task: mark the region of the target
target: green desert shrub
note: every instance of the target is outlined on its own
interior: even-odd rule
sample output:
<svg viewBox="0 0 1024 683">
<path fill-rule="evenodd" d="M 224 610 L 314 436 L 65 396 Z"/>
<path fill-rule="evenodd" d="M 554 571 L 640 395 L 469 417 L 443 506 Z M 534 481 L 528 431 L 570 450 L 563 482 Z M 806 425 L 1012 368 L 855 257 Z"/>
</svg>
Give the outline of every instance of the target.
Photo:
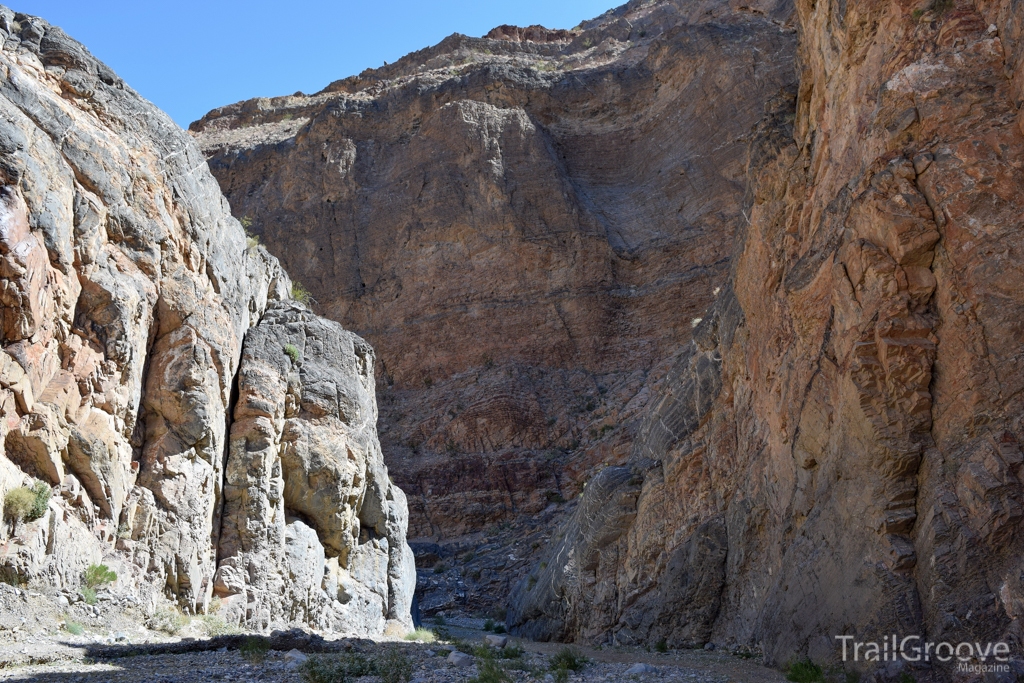
<svg viewBox="0 0 1024 683">
<path fill-rule="evenodd" d="M 117 577 L 116 573 L 103 564 L 92 565 L 87 568 L 84 574 L 83 581 L 86 587 L 94 589 L 105 585 L 114 582 Z"/>
<path fill-rule="evenodd" d="M 409 656 L 398 647 L 392 646 L 385 649 L 374 661 L 376 672 L 382 683 L 405 683 L 411 680 L 413 675 L 413 663 Z"/>
<path fill-rule="evenodd" d="M 283 351 L 288 355 L 292 362 L 297 364 L 301 362 L 302 358 L 301 352 L 295 345 L 291 344 L 285 344 L 283 347 Z"/>
<path fill-rule="evenodd" d="M 70 620 L 66 620 L 64 624 L 64 629 L 69 633 L 73 635 L 82 635 L 84 632 L 84 627 L 80 624 L 74 621 Z"/>
<path fill-rule="evenodd" d="M 41 517 L 45 514 L 51 494 L 51 488 L 43 482 L 37 482 L 31 487 L 22 486 L 8 491 L 4 498 L 4 517 L 15 524 L 24 521 L 32 521 Z"/>
<path fill-rule="evenodd" d="M 432 643 L 436 641 L 436 637 L 434 632 L 428 629 L 422 628 L 417 628 L 412 632 L 404 636 L 404 640 L 426 643 Z"/>
<path fill-rule="evenodd" d="M 27 487 L 18 487 L 7 492 L 4 499 L 4 515 L 6 519 L 12 522 L 17 523 L 26 519 L 32 508 L 34 500 L 34 496 L 31 490 Z"/>
<path fill-rule="evenodd" d="M 492 659 L 482 659 L 478 666 L 478 675 L 470 679 L 468 683 L 512 683 L 513 679 L 509 674 L 499 663 Z"/>
<path fill-rule="evenodd" d="M 148 621 L 147 626 L 151 629 L 161 631 L 170 635 L 175 635 L 188 625 L 191 620 L 189 616 L 182 614 L 180 610 L 173 607 L 159 610 L 152 615 Z"/>
<path fill-rule="evenodd" d="M 213 637 L 225 635 L 235 635 L 241 633 L 241 629 L 236 626 L 228 624 L 223 617 L 211 614 L 198 616 L 197 618 L 203 629 L 208 636 Z"/>
<path fill-rule="evenodd" d="M 564 670 L 565 671 L 580 671 L 585 667 L 589 660 L 577 649 L 570 647 L 564 647 L 557 652 L 550 660 L 549 666 L 552 671 Z"/>
<path fill-rule="evenodd" d="M 306 306 L 310 306 L 314 301 L 314 300 L 310 292 L 300 283 L 296 281 L 293 281 L 291 289 L 291 296 L 293 300 Z"/>
<path fill-rule="evenodd" d="M 786 679 L 795 683 L 824 683 L 825 679 L 823 669 L 808 659 L 790 662 L 786 669 Z"/>
<path fill-rule="evenodd" d="M 519 644 L 510 644 L 503 648 L 494 647 L 484 644 L 480 644 L 471 646 L 467 643 L 463 643 L 463 648 L 459 648 L 460 651 L 469 653 L 481 659 L 511 660 L 523 658 L 525 651 Z"/>
<path fill-rule="evenodd" d="M 358 653 L 346 653 L 335 655 L 315 655 L 308 658 L 299 668 L 300 677 L 307 683 L 347 683 L 351 679 L 375 674 L 377 669 L 373 661 Z"/>
</svg>

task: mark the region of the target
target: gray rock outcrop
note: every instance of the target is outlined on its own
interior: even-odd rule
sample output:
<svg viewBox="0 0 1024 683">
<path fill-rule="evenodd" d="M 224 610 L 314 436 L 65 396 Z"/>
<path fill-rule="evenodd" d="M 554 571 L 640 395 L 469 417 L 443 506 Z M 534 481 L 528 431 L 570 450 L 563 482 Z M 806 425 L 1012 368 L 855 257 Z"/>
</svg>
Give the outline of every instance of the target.
<svg viewBox="0 0 1024 683">
<path fill-rule="evenodd" d="M 330 630 L 345 630 L 348 624 L 366 624 L 371 631 L 384 632 L 387 619 L 411 628 L 409 615 L 415 581 L 414 559 L 405 539 L 407 504 L 403 491 L 390 482 L 377 438 L 372 349 L 364 340 L 294 304 L 273 304 L 258 325 L 247 334 L 238 380 L 239 397 L 231 430 L 215 592 L 224 600 L 228 613 L 245 612 L 245 619 L 267 626 L 276 614 L 287 613 L 290 619 Z M 248 614 L 254 601 L 257 614 Z"/>
<path fill-rule="evenodd" d="M 228 614 L 236 622 L 258 627 L 295 622 L 362 633 L 382 633 L 389 620 L 408 625 L 410 566 L 405 538 L 405 498 L 388 480 L 376 439 L 372 365 L 356 363 L 356 351 L 371 359 L 369 346 L 289 303 L 291 283 L 274 256 L 248 243 L 192 139 L 77 43 L 47 22 L 0 7 L 0 444 L 0 498 L 35 479 L 51 487 L 52 496 L 36 519 L 11 518 L 0 530 L 0 568 L 6 576 L 73 589 L 87 566 L 104 560 L 150 607 L 166 596 L 190 612 L 206 612 L 216 591 L 230 597 Z M 302 345 L 306 368 L 265 396 L 271 408 L 305 396 L 272 426 L 291 431 L 265 433 L 268 444 L 286 440 L 284 469 L 265 452 L 267 472 L 246 469 L 247 428 L 233 425 L 233 393 L 250 391 L 250 379 L 272 364 L 263 340 L 268 305 L 281 323 L 290 316 L 323 335 Z M 232 562 L 253 551 L 274 558 L 257 572 L 229 571 Z M 240 527 L 280 542 L 272 548 L 226 532 Z M 280 505 L 268 511 L 239 501 L 277 495 Z M 339 392 L 332 411 L 319 392 L 332 382 Z M 237 420 L 253 422 L 254 402 L 239 403 Z M 329 609 L 345 595 L 360 603 L 360 609 Z M 309 489 L 333 481 L 330 493 L 313 501 Z M 294 439 L 304 433 L 318 441 L 304 450 Z M 273 492 L 273 471 L 285 477 L 282 491 Z M 272 573 L 286 589 L 271 597 Z"/>
</svg>

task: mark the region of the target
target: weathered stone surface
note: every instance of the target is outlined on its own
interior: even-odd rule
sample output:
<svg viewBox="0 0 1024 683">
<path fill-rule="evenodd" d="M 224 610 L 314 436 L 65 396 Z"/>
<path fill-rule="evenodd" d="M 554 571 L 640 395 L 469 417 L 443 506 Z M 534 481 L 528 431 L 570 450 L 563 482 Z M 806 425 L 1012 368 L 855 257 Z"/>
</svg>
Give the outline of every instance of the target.
<svg viewBox="0 0 1024 683">
<path fill-rule="evenodd" d="M 36 477 L 55 489 L 43 518 L 0 530 L 0 569 L 58 587 L 77 587 L 84 567 L 102 560 L 116 566 L 119 576 L 150 606 L 164 596 L 190 612 L 206 610 L 216 587 L 242 594 L 242 608 L 230 616 L 253 625 L 296 622 L 365 633 L 382 633 L 388 619 L 407 625 L 412 575 L 405 543 L 405 497 L 389 483 L 377 446 L 372 385 L 331 411 L 326 385 L 357 387 L 372 381 L 372 368 L 342 361 L 352 336 L 306 313 L 296 313 L 307 325 L 331 330 L 332 338 L 304 346 L 306 367 L 321 369 L 295 386 L 307 400 L 289 427 L 296 460 L 287 471 L 336 480 L 332 494 L 303 500 L 312 482 L 288 478 L 283 497 L 305 519 L 285 524 L 284 511 L 272 520 L 280 528 L 281 561 L 262 570 L 279 573 L 284 587 L 275 601 L 246 600 L 245 593 L 265 589 L 264 575 L 226 572 L 215 581 L 222 536 L 226 464 L 231 465 L 232 402 L 246 334 L 259 323 L 269 304 L 290 299 L 290 280 L 273 256 L 248 244 L 193 140 L 58 28 L 0 6 L 0 357 L 0 496 Z M 335 579 L 375 598 L 374 610 L 340 612 L 326 622 L 316 613 L 317 595 L 330 588 L 323 571 L 348 543 L 352 546 Z M 307 456 L 344 464 L 337 449 L 308 447 L 307 436 L 326 447 L 344 444 L 360 458 L 360 477 L 344 479 L 324 463 L 298 461 Z M 367 551 L 357 521 L 375 534 Z M 308 593 L 307 601 L 281 599 L 288 591 Z M 231 519 L 254 526 L 241 510 Z M 373 358 L 369 347 L 360 341 L 363 356 Z"/>
<path fill-rule="evenodd" d="M 363 625 L 372 632 L 383 633 L 390 619 L 407 629 L 416 569 L 405 536 L 407 506 L 404 494 L 389 479 L 377 438 L 372 349 L 361 339 L 295 305 L 274 305 L 247 335 L 238 381 L 239 396 L 231 431 L 215 592 L 225 601 L 228 613 L 239 612 L 239 619 L 264 629 L 276 615 L 331 630 L 344 630 L 351 624 Z"/>
<path fill-rule="evenodd" d="M 472 666 L 474 662 L 474 658 L 467 654 L 453 650 L 447 657 L 447 661 L 453 665 L 460 668 Z"/>
<path fill-rule="evenodd" d="M 1021 396 L 1023 276 L 1020 269 L 1024 134 L 1020 126 L 1020 11 L 1013 3 L 936 3 L 929 9 L 896 2 L 799 2 L 795 3 L 800 24 L 800 87 L 770 103 L 750 142 L 748 218 L 733 263 L 732 278 L 655 400 L 632 448 L 635 463 L 658 462 L 635 484 L 604 485 L 625 472 L 610 469 L 596 478 L 532 589 L 525 581 L 512 598 L 514 630 L 536 636 L 643 642 L 664 637 L 671 646 L 704 639 L 762 646 L 770 662 L 808 655 L 824 664 L 837 658 L 832 635 L 919 634 L 951 642 L 1004 640 L 1021 649 Z M 930 670 L 927 675 L 946 681 L 951 671 Z"/>
<path fill-rule="evenodd" d="M 485 643 L 489 646 L 497 648 L 504 648 L 509 642 L 508 636 L 502 635 L 486 635 L 484 638 Z"/>
<path fill-rule="evenodd" d="M 743 223 L 745 136 L 761 115 L 764 102 L 793 79 L 794 36 L 788 3 L 686 2 L 631 3 L 569 32 L 501 26 L 483 39 L 456 35 L 383 68 L 332 84 L 316 95 L 253 100 L 217 109 L 191 126 L 238 217 L 251 218 L 253 231 L 318 300 L 317 311 L 366 337 L 377 350 L 382 442 L 397 483 L 409 493 L 412 537 L 446 542 L 529 520 L 555 500 L 574 499 L 597 466 L 624 463 L 650 389 L 727 277 L 732 237 Z"/>
</svg>

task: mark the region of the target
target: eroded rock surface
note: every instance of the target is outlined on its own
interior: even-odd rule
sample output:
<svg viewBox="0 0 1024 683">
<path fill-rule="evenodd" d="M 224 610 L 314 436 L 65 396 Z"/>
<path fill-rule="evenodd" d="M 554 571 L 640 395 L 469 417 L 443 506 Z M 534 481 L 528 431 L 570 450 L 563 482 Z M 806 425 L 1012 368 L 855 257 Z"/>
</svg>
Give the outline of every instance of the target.
<svg viewBox="0 0 1024 683">
<path fill-rule="evenodd" d="M 624 463 L 650 389 L 727 277 L 733 237 L 743 223 L 745 139 L 769 99 L 794 80 L 795 36 L 786 2 L 686 2 L 631 3 L 570 31 L 500 26 L 483 39 L 457 35 L 389 65 L 335 83 L 316 95 L 253 100 L 217 109 L 191 126 L 238 217 L 252 220 L 251 229 L 318 300 L 317 311 L 366 337 L 379 353 L 382 440 L 397 481 L 410 496 L 410 536 L 433 542 L 478 538 L 484 545 L 502 537 L 495 527 L 529 523 L 550 505 L 576 498 L 596 466 Z"/>
<path fill-rule="evenodd" d="M 372 632 L 383 632 L 390 618 L 403 628 L 412 627 L 409 615 L 415 581 L 415 563 L 405 539 L 407 505 L 404 493 L 390 482 L 377 439 L 372 348 L 360 338 L 294 304 L 274 304 L 247 336 L 239 374 L 239 396 L 231 431 L 215 593 L 225 601 L 227 612 L 247 612 L 254 601 L 261 614 L 246 616 L 266 626 L 277 613 L 329 630 L 345 630 L 348 624 L 365 624 Z"/>
<path fill-rule="evenodd" d="M 87 565 L 107 562 L 150 608 L 166 596 L 188 611 L 207 611 L 215 592 L 216 570 L 238 552 L 224 533 L 224 511 L 242 486 L 251 496 L 272 494 L 257 477 L 242 482 L 246 444 L 243 427 L 233 428 L 233 399 L 246 337 L 258 341 L 270 322 L 258 325 L 271 303 L 280 309 L 290 297 L 290 280 L 274 257 L 247 242 L 193 140 L 78 44 L 42 20 L 0 7 L 0 338 L 0 497 L 34 478 L 53 488 L 43 517 L 26 522 L 7 521 L 0 532 L 0 566 L 5 578 L 40 582 L 59 588 L 77 588 Z M 282 500 L 308 515 L 301 521 L 286 520 L 283 506 L 270 523 L 261 509 L 231 509 L 231 523 L 254 530 L 258 522 L 281 532 L 279 562 L 263 569 L 278 572 L 291 597 L 287 606 L 267 593 L 260 573 L 234 575 L 240 607 L 229 612 L 235 622 L 260 627 L 289 621 L 379 634 L 388 619 L 408 623 L 408 549 L 404 542 L 405 504 L 401 492 L 389 484 L 376 439 L 372 365 L 354 363 L 353 348 L 372 360 L 367 344 L 306 312 L 286 309 L 310 329 L 324 328 L 323 341 L 301 344 L 308 372 L 265 396 L 272 406 L 305 396 L 291 422 L 280 415 L 292 438 Z M 322 616 L 347 583 L 349 593 L 372 595 L 362 609 Z M 306 499 L 314 478 L 334 481 L 332 494 L 314 502 Z M 316 404 L 317 388 L 333 382 L 339 389 L 336 407 Z M 255 372 L 268 364 L 258 344 L 244 356 Z M 316 445 L 302 446 L 304 432 L 317 438 Z M 267 432 L 268 442 L 281 442 L 280 432 Z M 324 566 L 335 567 L 331 580 L 324 578 Z M 348 463 L 349 478 L 340 477 L 342 463 Z M 239 430 L 240 446 L 228 437 Z"/>
<path fill-rule="evenodd" d="M 924 634 L 932 641 L 1006 642 L 1021 652 L 1021 396 L 1022 233 L 1021 15 L 1015 3 L 800 2 L 796 2 L 800 36 L 800 87 L 770 103 L 752 138 L 749 158 L 750 206 L 730 279 L 651 407 L 633 449 L 630 471 L 608 470 L 588 489 L 574 518 L 549 550 L 548 564 L 513 594 L 511 622 L 525 634 L 601 641 L 760 644 L 771 662 L 807 655 L 822 663 L 837 659 L 833 635 Z M 913 674 L 948 681 L 953 670 L 925 667 Z"/>
</svg>

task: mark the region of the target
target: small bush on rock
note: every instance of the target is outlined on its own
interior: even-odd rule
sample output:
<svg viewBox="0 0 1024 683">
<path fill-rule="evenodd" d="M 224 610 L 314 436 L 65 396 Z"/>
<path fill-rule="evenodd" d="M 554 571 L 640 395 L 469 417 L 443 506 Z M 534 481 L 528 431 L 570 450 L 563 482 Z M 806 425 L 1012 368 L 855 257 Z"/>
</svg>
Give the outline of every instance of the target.
<svg viewBox="0 0 1024 683">
<path fill-rule="evenodd" d="M 314 302 L 314 300 L 311 294 L 301 283 L 293 281 L 291 289 L 291 296 L 293 300 L 308 307 Z"/>
<path fill-rule="evenodd" d="M 116 580 L 117 576 L 115 572 L 111 570 L 104 564 L 90 565 L 85 572 L 83 580 L 85 585 L 89 588 L 94 589 L 113 582 Z"/>
<path fill-rule="evenodd" d="M 295 345 L 291 344 L 285 344 L 283 347 L 284 352 L 288 355 L 292 362 L 297 364 L 301 362 L 302 358 L 301 352 L 299 350 Z"/>
<path fill-rule="evenodd" d="M 190 623 L 191 619 L 175 608 L 157 610 L 148 621 L 147 625 L 150 629 L 161 631 L 170 635 L 175 635 Z"/>
<path fill-rule="evenodd" d="M 89 605 L 97 605 L 97 593 L 95 589 L 88 587 L 83 587 L 80 592 L 85 603 Z"/>
<path fill-rule="evenodd" d="M 25 521 L 32 521 L 41 517 L 45 514 L 52 490 L 43 482 L 37 482 L 31 487 L 18 487 L 7 492 L 4 499 L 4 515 L 6 519 L 15 524 Z"/>
<path fill-rule="evenodd" d="M 46 512 L 52 491 L 50 487 L 44 482 L 36 482 L 31 489 L 34 496 L 33 504 L 28 517 L 29 521 L 41 518 Z"/>
<path fill-rule="evenodd" d="M 73 635 L 82 635 L 84 632 L 84 627 L 80 624 L 71 620 L 67 620 L 64 625 L 64 629 L 69 633 Z"/>
<path fill-rule="evenodd" d="M 207 635 L 213 637 L 224 635 L 235 635 L 241 633 L 241 629 L 233 625 L 229 625 L 222 617 L 216 615 L 208 614 L 197 617 Z"/>
<path fill-rule="evenodd" d="M 525 653 L 524 649 L 519 644 L 512 644 L 502 648 L 496 649 L 495 652 L 496 656 L 500 659 L 518 659 L 523 657 Z"/>
</svg>

